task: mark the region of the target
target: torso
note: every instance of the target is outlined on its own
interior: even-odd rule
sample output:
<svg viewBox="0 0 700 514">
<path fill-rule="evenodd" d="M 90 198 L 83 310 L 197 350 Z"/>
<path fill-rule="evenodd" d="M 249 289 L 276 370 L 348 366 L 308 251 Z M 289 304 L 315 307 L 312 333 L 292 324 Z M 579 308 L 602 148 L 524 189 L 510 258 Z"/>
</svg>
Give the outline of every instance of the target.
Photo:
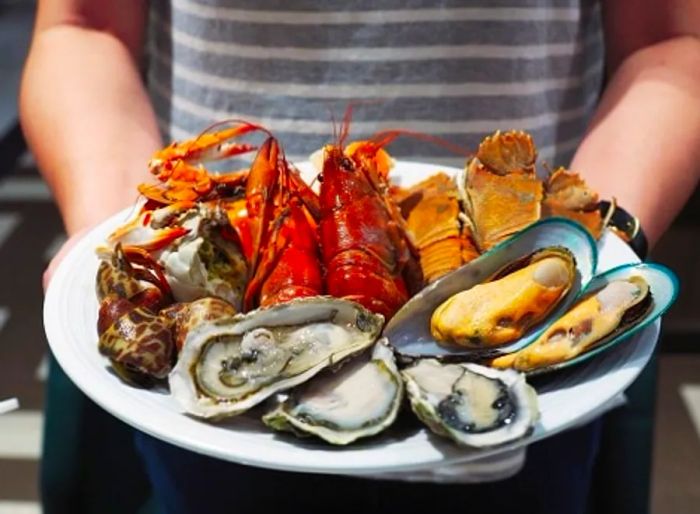
<svg viewBox="0 0 700 514">
<path fill-rule="evenodd" d="M 351 139 L 365 138 L 378 130 L 398 128 L 438 135 L 472 150 L 484 135 L 497 129 L 525 129 L 533 135 L 540 150 L 540 158 L 553 166 L 568 164 L 598 99 L 603 71 L 603 47 L 599 6 L 592 0 L 293 0 L 154 0 L 151 11 L 148 82 L 165 139 L 188 137 L 221 118 L 243 118 L 263 123 L 277 134 L 292 159 L 301 159 L 332 139 L 331 112 L 339 120 L 349 102 L 355 102 Z M 443 148 L 411 139 L 401 139 L 391 146 L 391 153 L 402 158 L 460 165 L 462 160 L 450 158 Z"/>
</svg>

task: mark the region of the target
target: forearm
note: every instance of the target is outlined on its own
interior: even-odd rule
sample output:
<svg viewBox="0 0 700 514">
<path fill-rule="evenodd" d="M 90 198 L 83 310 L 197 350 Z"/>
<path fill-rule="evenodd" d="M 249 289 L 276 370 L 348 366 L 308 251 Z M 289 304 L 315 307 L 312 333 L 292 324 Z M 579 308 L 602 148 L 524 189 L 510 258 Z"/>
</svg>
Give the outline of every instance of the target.
<svg viewBox="0 0 700 514">
<path fill-rule="evenodd" d="M 590 128 L 574 158 L 570 168 L 582 172 L 589 184 L 605 198 L 615 197 L 620 205 L 639 218 L 652 246 L 668 227 L 696 186 L 700 175 L 700 41 L 690 36 L 668 40 L 630 54 L 611 78 Z"/>
<path fill-rule="evenodd" d="M 110 33 L 70 24 L 62 24 L 43 30 L 35 36 L 25 69 L 20 100 L 20 111 L 23 128 L 28 142 L 37 159 L 41 171 L 53 191 L 68 232 L 73 233 L 100 220 L 133 202 L 136 196 L 135 185 L 147 179 L 146 163 L 152 153 L 161 143 L 155 118 L 136 66 L 134 57 L 120 40 Z"/>
</svg>

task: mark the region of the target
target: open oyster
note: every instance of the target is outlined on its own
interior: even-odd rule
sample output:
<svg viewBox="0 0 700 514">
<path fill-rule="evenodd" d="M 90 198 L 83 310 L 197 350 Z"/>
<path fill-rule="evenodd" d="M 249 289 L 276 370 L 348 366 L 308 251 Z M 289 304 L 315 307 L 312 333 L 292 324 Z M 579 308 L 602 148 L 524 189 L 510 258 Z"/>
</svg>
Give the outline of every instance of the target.
<svg viewBox="0 0 700 514">
<path fill-rule="evenodd" d="M 633 328 L 641 328 L 640 323 L 648 324 L 662 314 L 674 300 L 676 291 L 675 276 L 667 268 L 656 265 L 629 265 L 614 269 L 594 279 L 581 299 L 569 311 L 556 321 L 533 343 L 517 352 L 494 359 L 490 364 L 498 368 L 512 368 L 534 374 L 546 372 L 580 361 L 588 354 L 592 354 L 626 338 L 633 333 Z"/>
<path fill-rule="evenodd" d="M 550 313 L 571 288 L 575 279 L 575 261 L 571 252 L 561 247 L 552 247 L 539 250 L 508 266 L 486 282 L 450 297 L 435 310 L 431 318 L 431 332 L 437 341 L 456 344 L 464 347 L 481 348 L 501 345 L 515 340 Z"/>
<path fill-rule="evenodd" d="M 375 435 L 392 424 L 398 412 L 403 395 L 403 384 L 392 353 L 385 340 L 381 340 L 375 346 L 370 358 L 360 357 L 344 365 L 337 371 L 329 371 L 296 388 L 270 412 L 263 417 L 265 424 L 276 430 L 290 431 L 298 435 L 315 435 L 333 444 L 342 445 L 348 444 L 360 438 Z"/>
<path fill-rule="evenodd" d="M 324 369 L 371 346 L 379 335 L 383 322 L 382 316 L 373 314 L 354 302 L 326 297 L 309 297 L 235 316 L 229 320 L 205 323 L 191 330 L 186 339 L 177 364 L 169 376 L 170 390 L 187 413 L 206 418 L 212 418 L 236 415 L 254 406 L 278 391 L 293 387 L 309 379 Z"/>
<path fill-rule="evenodd" d="M 462 445 L 474 447 L 489 447 L 499 445 L 525 437 L 530 433 L 539 417 L 536 393 L 525 381 L 524 375 L 511 370 L 497 370 L 474 364 L 443 364 L 433 359 L 425 359 L 401 372 L 406 384 L 407 391 L 413 411 L 433 432 L 450 438 Z"/>
<path fill-rule="evenodd" d="M 555 247 L 565 248 L 573 257 L 575 264 L 574 276 L 569 290 L 547 318 L 551 319 L 562 314 L 570 306 L 581 289 L 592 278 L 597 262 L 597 249 L 594 241 L 586 230 L 578 224 L 561 218 L 551 218 L 532 225 L 506 242 L 451 273 L 439 279 L 416 295 L 404 305 L 386 326 L 384 334 L 400 356 L 407 360 L 418 358 L 433 357 L 443 360 L 476 360 L 514 351 L 530 343 L 546 328 L 547 320 L 543 320 L 529 328 L 525 329 L 524 333 L 512 342 L 495 346 L 485 346 L 478 348 L 439 344 L 431 330 L 431 320 L 436 309 L 450 298 L 488 280 L 501 270 L 508 270 L 514 264 L 544 249 Z M 507 304 L 508 294 L 502 296 L 500 290 L 495 293 Z"/>
</svg>

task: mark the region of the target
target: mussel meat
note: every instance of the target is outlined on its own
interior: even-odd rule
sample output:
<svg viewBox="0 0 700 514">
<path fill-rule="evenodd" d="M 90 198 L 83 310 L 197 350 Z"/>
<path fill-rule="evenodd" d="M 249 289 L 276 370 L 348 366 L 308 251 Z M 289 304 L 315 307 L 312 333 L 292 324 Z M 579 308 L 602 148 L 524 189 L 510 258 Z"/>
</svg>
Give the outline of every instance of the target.
<svg viewBox="0 0 700 514">
<path fill-rule="evenodd" d="M 596 346 L 601 344 L 640 321 L 649 311 L 652 304 L 652 297 L 649 285 L 642 277 L 633 275 L 626 279 L 614 280 L 601 289 L 587 295 L 562 317 L 551 325 L 535 342 L 519 351 L 494 359 L 490 365 L 499 368 L 513 368 L 523 371 L 530 371 L 548 367 L 570 360 Z"/>
<path fill-rule="evenodd" d="M 552 247 L 540 250 L 504 268 L 488 281 L 452 296 L 435 310 L 431 319 L 431 332 L 437 341 L 472 348 L 494 347 L 514 341 L 549 314 L 569 291 L 575 281 L 575 260 L 570 251 L 560 247 Z"/>
</svg>

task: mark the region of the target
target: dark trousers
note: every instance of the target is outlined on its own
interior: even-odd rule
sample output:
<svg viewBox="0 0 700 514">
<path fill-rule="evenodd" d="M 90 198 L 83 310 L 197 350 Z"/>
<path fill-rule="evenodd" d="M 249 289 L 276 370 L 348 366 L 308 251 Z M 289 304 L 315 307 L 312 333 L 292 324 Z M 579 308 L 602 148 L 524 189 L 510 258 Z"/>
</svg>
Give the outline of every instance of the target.
<svg viewBox="0 0 700 514">
<path fill-rule="evenodd" d="M 234 512 L 238 514 L 284 512 L 325 513 L 351 512 L 357 514 L 380 512 L 421 513 L 472 512 L 482 514 L 516 512 L 520 514 L 576 514 L 585 512 L 592 470 L 597 450 L 601 423 L 597 421 L 533 445 L 529 448 L 525 468 L 514 477 L 503 481 L 478 485 L 411 483 L 274 471 L 228 463 L 183 450 L 141 433 L 136 434 L 137 447 L 143 456 L 159 502 L 167 514 Z"/>
<path fill-rule="evenodd" d="M 224 512 L 254 512 L 266 506 L 280 506 L 289 513 L 308 506 L 308 512 L 321 509 L 332 514 L 361 505 L 393 511 L 399 506 L 406 512 L 416 511 L 430 500 L 430 506 L 455 505 L 463 512 L 536 512 L 577 513 L 588 503 L 590 514 L 642 514 L 648 510 L 656 368 L 654 360 L 628 391 L 631 404 L 606 415 L 600 454 L 593 473 L 592 495 L 587 496 L 589 485 L 588 470 L 599 428 L 596 424 L 531 446 L 524 470 L 513 479 L 481 486 L 412 484 L 275 472 L 233 465 L 199 456 L 137 434 L 139 453 L 134 450 L 132 429 L 105 412 L 85 397 L 52 359 L 46 395 L 46 414 L 41 484 L 44 514 L 123 514 L 164 512 L 156 507 L 159 502 L 171 512 L 211 512 L 211 502 L 224 501 Z M 151 490 L 139 452 L 142 456 L 156 490 L 157 502 L 152 501 Z M 343 490 L 341 502 L 331 492 Z"/>
</svg>

